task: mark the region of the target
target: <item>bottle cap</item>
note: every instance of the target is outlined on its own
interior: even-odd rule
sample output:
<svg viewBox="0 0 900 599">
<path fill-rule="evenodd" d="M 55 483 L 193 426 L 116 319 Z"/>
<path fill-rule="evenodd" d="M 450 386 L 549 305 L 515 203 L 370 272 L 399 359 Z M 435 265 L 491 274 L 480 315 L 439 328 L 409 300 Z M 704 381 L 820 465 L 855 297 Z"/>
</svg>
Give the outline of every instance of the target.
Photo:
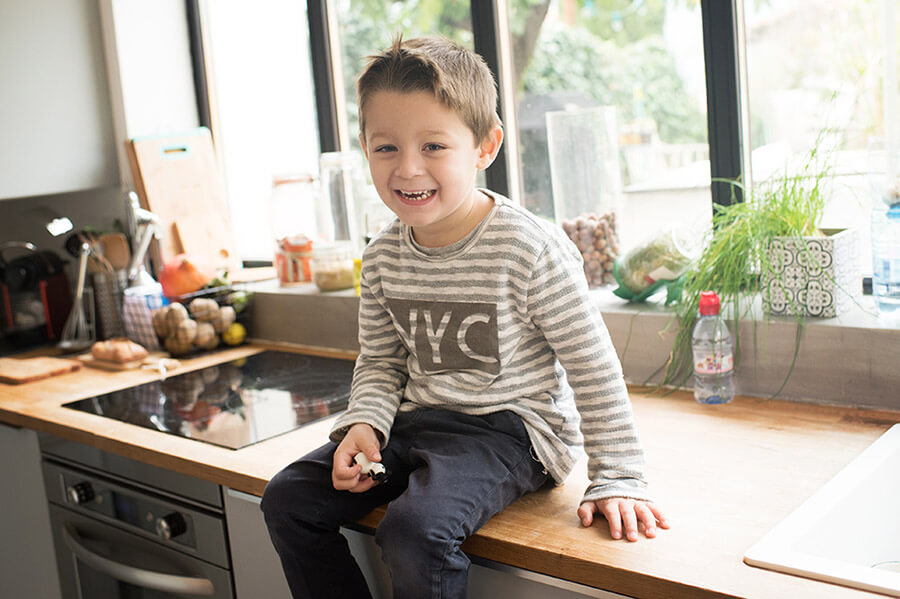
<svg viewBox="0 0 900 599">
<path fill-rule="evenodd" d="M 704 291 L 700 293 L 699 308 L 700 315 L 706 316 L 719 314 L 720 308 L 720 301 L 716 291 Z"/>
</svg>

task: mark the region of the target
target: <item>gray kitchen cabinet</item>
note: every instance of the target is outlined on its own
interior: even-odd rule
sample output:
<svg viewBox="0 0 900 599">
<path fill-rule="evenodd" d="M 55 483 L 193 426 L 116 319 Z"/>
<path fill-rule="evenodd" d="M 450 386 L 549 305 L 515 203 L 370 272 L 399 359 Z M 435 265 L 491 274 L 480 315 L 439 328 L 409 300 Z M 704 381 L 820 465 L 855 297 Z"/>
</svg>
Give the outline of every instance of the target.
<svg viewBox="0 0 900 599">
<path fill-rule="evenodd" d="M 472 599 L 629 599 L 622 595 L 601 590 L 479 558 L 474 558 L 469 570 L 467 597 Z M 345 529 L 343 532 L 368 582 L 374 599 L 391 599 L 390 580 L 387 570 L 380 558 L 380 551 L 371 535 Z"/>
<path fill-rule="evenodd" d="M 0 199 L 43 195 L 113 186 L 118 184 L 118 168 L 110 97 L 105 65 L 98 4 L 97 0 L 3 0 L 0 4 L 0 149 Z"/>
<path fill-rule="evenodd" d="M 264 597 L 272 599 L 290 599 L 290 594 L 276 553 L 270 542 L 259 505 L 260 498 L 232 489 L 225 489 L 225 509 L 231 547 L 232 566 L 237 599 Z M 620 595 L 485 560 L 479 558 L 470 568 L 468 595 L 471 599 L 487 598 L 496 599 L 628 599 Z M 368 583 L 374 599 L 391 599 L 389 573 L 380 558 L 380 552 L 371 535 L 343 528 L 343 533 Z"/>
<path fill-rule="evenodd" d="M 0 478 L 3 482 L 4 491 L 0 495 L 0 563 L 0 597 L 39 597 L 43 599 L 57 599 L 61 597 L 47 503 L 41 471 L 41 458 L 37 435 L 34 430 L 17 428 L 0 424 Z"/>
<path fill-rule="evenodd" d="M 261 498 L 224 487 L 224 504 L 228 529 L 235 589 L 237 599 L 250 599 L 264 596 L 268 599 L 290 599 L 291 595 L 278 557 L 270 541 L 260 507 Z M 389 582 L 371 536 L 345 529 L 343 532 L 373 592 L 373 598 L 390 597 Z"/>
<path fill-rule="evenodd" d="M 251 599 L 255 597 L 265 597 L 269 599 L 292 599 L 281 567 L 279 559 L 272 545 L 259 506 L 261 498 L 228 488 L 223 488 L 224 505 L 229 539 L 236 599 Z"/>
</svg>

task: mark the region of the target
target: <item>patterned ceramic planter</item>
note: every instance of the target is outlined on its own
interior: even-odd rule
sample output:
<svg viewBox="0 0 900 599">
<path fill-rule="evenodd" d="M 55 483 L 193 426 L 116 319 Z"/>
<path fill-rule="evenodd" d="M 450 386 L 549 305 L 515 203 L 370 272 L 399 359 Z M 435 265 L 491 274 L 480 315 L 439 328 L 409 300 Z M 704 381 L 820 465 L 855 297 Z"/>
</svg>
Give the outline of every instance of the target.
<svg viewBox="0 0 900 599">
<path fill-rule="evenodd" d="M 858 267 L 858 247 L 856 231 L 849 229 L 826 229 L 823 236 L 805 237 L 801 239 L 792 237 L 780 237 L 773 240 L 767 252 L 772 271 L 763 276 L 761 282 L 764 307 L 769 314 L 792 315 L 800 313 L 812 317 L 834 317 L 846 312 L 853 304 L 860 291 L 860 275 Z"/>
</svg>

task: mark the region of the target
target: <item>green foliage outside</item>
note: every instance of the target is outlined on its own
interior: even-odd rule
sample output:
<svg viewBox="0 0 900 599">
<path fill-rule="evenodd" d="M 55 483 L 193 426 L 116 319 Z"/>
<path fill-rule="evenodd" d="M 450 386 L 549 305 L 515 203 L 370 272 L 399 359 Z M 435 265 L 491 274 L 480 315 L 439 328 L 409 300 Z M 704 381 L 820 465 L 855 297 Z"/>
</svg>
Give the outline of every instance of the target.
<svg viewBox="0 0 900 599">
<path fill-rule="evenodd" d="M 625 0 L 578 2 L 578 27 L 541 27 L 536 45 L 522 42 L 521 36 L 533 35 L 526 26 L 527 21 L 547 10 L 548 0 L 513 0 L 510 4 L 510 27 L 514 47 L 535 48 L 517 89 L 526 94 L 540 94 L 555 91 L 581 92 L 601 104 L 612 104 L 617 107 L 620 122 L 627 122 L 638 116 L 648 116 L 656 122 L 661 140 L 670 143 L 702 142 L 706 140 L 706 117 L 689 102 L 675 68 L 673 57 L 666 51 L 661 36 L 666 0 L 643 0 L 642 14 L 629 14 L 621 20 L 622 30 L 612 30 L 612 14 L 631 4 Z M 354 79 L 365 63 L 365 57 L 387 46 L 396 32 L 409 37 L 436 33 L 450 38 L 469 48 L 473 47 L 468 0 L 430 0 L 379 2 L 368 0 L 345 0 L 338 3 L 343 60 L 342 65 L 351 131 L 357 131 Z"/>
<path fill-rule="evenodd" d="M 660 139 L 668 143 L 693 143 L 706 141 L 706 117 L 691 103 L 678 76 L 673 57 L 667 51 L 660 35 L 648 36 L 626 46 L 621 46 L 611 41 L 603 41 L 582 28 L 554 27 L 542 31 L 543 40 L 538 46 L 524 77 L 523 92 L 527 94 L 545 94 L 560 90 L 581 92 L 603 105 L 616 105 L 618 123 L 628 123 L 639 117 L 650 117 L 656 122 Z"/>
</svg>

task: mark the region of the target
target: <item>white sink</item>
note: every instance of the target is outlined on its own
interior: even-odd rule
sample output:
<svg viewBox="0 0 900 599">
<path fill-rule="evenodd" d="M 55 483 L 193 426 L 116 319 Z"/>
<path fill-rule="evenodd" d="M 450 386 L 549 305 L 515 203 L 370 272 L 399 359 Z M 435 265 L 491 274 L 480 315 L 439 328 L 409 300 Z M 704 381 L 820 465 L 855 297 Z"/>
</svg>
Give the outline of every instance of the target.
<svg viewBox="0 0 900 599">
<path fill-rule="evenodd" d="M 746 564 L 900 597 L 900 423 L 890 429 L 743 555 Z"/>
</svg>

